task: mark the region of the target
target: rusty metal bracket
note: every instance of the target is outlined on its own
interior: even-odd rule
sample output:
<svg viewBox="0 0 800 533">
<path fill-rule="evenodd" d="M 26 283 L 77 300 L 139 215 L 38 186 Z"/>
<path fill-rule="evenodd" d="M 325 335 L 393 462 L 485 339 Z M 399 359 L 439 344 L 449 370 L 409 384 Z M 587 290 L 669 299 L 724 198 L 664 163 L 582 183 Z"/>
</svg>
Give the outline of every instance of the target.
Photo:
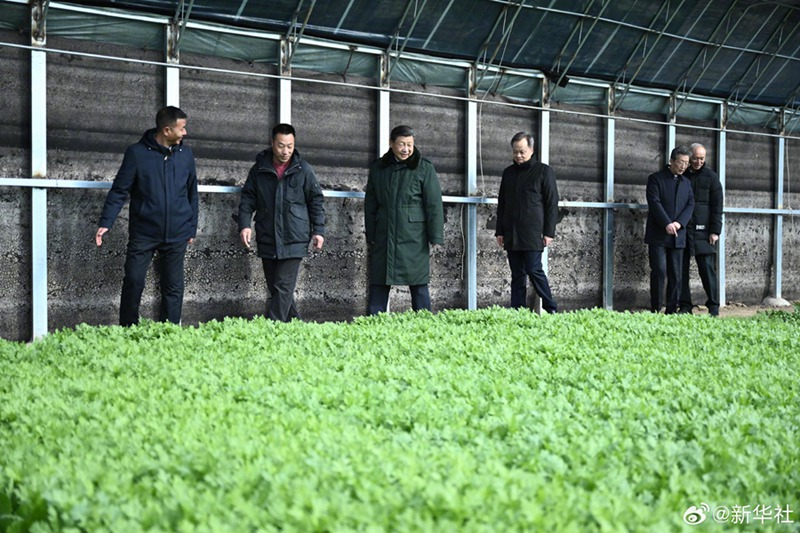
<svg viewBox="0 0 800 533">
<path fill-rule="evenodd" d="M 49 6 L 49 0 L 30 0 L 31 12 L 31 38 L 33 46 L 44 46 L 46 43 L 46 22 Z"/>
</svg>

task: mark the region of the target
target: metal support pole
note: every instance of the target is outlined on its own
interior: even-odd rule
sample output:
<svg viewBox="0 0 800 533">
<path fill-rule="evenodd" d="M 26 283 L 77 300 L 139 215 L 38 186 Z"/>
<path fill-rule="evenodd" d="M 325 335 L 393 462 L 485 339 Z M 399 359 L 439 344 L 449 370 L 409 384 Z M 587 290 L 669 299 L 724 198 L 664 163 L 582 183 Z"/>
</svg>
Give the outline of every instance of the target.
<svg viewBox="0 0 800 533">
<path fill-rule="evenodd" d="M 387 76 L 389 61 L 389 57 L 387 53 L 381 55 L 379 76 L 381 89 L 377 91 L 378 98 L 377 119 L 377 155 L 378 159 L 390 149 L 390 132 L 391 128 L 390 117 L 390 96 L 388 76 Z M 391 296 L 387 302 L 387 312 L 391 312 Z M 369 278 L 367 282 L 369 285 Z"/>
<path fill-rule="evenodd" d="M 726 226 L 725 215 L 723 211 L 722 218 L 722 228 L 717 245 L 717 270 L 720 306 L 724 307 L 726 303 L 726 249 L 725 245 L 726 241 Z M 721 184 L 724 196 L 726 193 L 726 158 L 727 142 L 725 126 L 726 103 L 721 103 L 719 117 L 720 128 L 718 135 L 718 156 L 717 171 Z"/>
<path fill-rule="evenodd" d="M 390 132 L 391 128 L 390 121 L 390 92 L 387 90 L 380 90 L 378 93 L 378 115 L 377 148 L 377 157 L 380 157 L 389 150 L 390 144 Z"/>
<path fill-rule="evenodd" d="M 543 107 L 540 113 L 539 134 L 539 160 L 545 164 L 549 163 L 550 141 L 550 118 L 549 104 L 544 104 L 549 101 L 549 82 L 543 79 L 542 88 L 542 97 Z M 542 255 L 542 268 L 547 275 L 549 264 L 549 252 L 548 248 L 544 248 Z M 540 314 L 542 313 L 541 300 L 537 295 L 535 306 L 535 311 Z"/>
<path fill-rule="evenodd" d="M 672 154 L 672 149 L 675 148 L 675 144 L 677 137 L 677 128 L 675 125 L 675 115 L 671 113 L 669 119 L 669 123 L 667 126 L 667 156 L 664 158 L 667 164 L 669 164 L 669 158 L 671 152 Z M 669 106 L 674 110 L 674 106 Z"/>
<path fill-rule="evenodd" d="M 774 268 L 773 289 L 773 296 L 778 299 L 782 298 L 782 281 L 783 251 L 782 247 L 783 241 L 783 214 L 776 214 L 775 219 L 773 238 L 773 264 Z M 781 136 L 778 139 L 776 188 L 775 197 L 775 203 L 774 208 L 783 210 L 785 145 L 786 141 L 785 137 Z"/>
<path fill-rule="evenodd" d="M 48 312 L 47 289 L 48 281 L 47 244 L 47 188 L 33 188 L 31 199 L 31 229 L 32 285 L 32 328 L 33 338 L 43 337 L 48 331 Z M 47 178 L 47 122 L 46 52 L 38 50 L 31 50 L 31 157 L 33 178 Z M 32 37 L 32 45 L 37 46 L 46 46 L 44 20 L 40 18 L 41 14 L 35 4 L 32 8 L 32 18 L 39 21 L 38 30 Z"/>
<path fill-rule="evenodd" d="M 669 156 L 672 150 L 676 145 L 676 125 L 673 120 L 667 127 L 667 144 L 666 161 L 669 162 Z"/>
<path fill-rule="evenodd" d="M 380 67 L 379 77 L 382 90 L 378 90 L 378 105 L 377 152 L 377 157 L 380 157 L 389 150 L 390 144 L 390 92 L 382 89 L 389 89 L 389 82 L 387 74 L 390 58 L 387 53 L 383 53 L 380 57 Z"/>
<path fill-rule="evenodd" d="M 477 308 L 477 204 L 469 204 L 461 208 L 466 210 L 465 230 L 466 238 L 464 244 L 465 278 L 467 297 L 467 308 L 473 310 Z M 465 194 L 471 196 L 477 193 L 477 152 L 478 140 L 477 136 L 478 128 L 478 103 L 471 99 L 466 104 L 466 138 L 465 155 L 466 159 Z M 471 66 L 469 76 L 470 81 L 474 79 L 475 67 Z M 468 85 L 467 91 L 472 99 L 475 92 Z"/>
<path fill-rule="evenodd" d="M 292 119 L 291 115 L 292 81 L 289 79 L 281 78 L 279 81 L 279 88 L 278 95 L 279 101 L 278 106 L 279 110 L 278 115 L 278 122 L 281 123 L 291 124 Z"/>
<path fill-rule="evenodd" d="M 603 254 L 602 277 L 602 291 L 603 307 L 608 310 L 613 310 L 614 249 L 615 213 L 613 208 L 604 208 L 603 213 Z M 615 118 L 607 118 L 606 123 L 606 162 L 604 180 L 606 202 L 614 202 L 615 132 Z"/>
<path fill-rule="evenodd" d="M 292 81 L 288 78 L 281 77 L 279 80 L 278 95 L 278 115 L 277 119 L 279 123 L 291 124 Z M 281 76 L 291 76 L 291 68 L 288 62 L 288 59 L 291 48 L 291 44 L 286 37 L 281 39 L 279 64 L 282 65 L 281 72 Z"/>
<path fill-rule="evenodd" d="M 666 159 L 667 165 L 672 150 L 676 145 L 676 120 L 677 116 L 675 112 L 676 108 L 676 100 L 674 96 L 670 98 L 669 106 L 670 106 L 668 125 L 666 134 L 667 134 Z"/>
<path fill-rule="evenodd" d="M 31 200 L 32 235 L 32 304 L 33 338 L 38 338 L 48 334 L 48 308 L 47 287 L 48 283 L 47 240 L 47 189 L 41 188 L 33 188 Z"/>
</svg>

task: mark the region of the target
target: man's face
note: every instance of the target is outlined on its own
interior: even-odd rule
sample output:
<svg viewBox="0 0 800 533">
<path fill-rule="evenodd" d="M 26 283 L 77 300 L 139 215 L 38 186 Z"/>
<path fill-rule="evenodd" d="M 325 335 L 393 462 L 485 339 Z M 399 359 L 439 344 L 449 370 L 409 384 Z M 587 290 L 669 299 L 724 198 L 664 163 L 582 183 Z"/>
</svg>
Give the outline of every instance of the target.
<svg viewBox="0 0 800 533">
<path fill-rule="evenodd" d="M 515 163 L 520 164 L 524 163 L 530 160 L 534 152 L 534 151 L 528 144 L 527 139 L 522 139 L 517 141 L 512 144 L 513 159 Z"/>
<path fill-rule="evenodd" d="M 680 175 L 685 172 L 689 165 L 689 155 L 678 155 L 676 159 L 670 159 L 670 169 L 672 173 L 676 175 Z"/>
<path fill-rule="evenodd" d="M 274 156 L 274 161 L 281 164 L 287 163 L 291 158 L 294 151 L 294 147 L 295 139 L 293 134 L 282 134 L 278 133 L 273 139 L 272 144 L 272 148 Z"/>
<path fill-rule="evenodd" d="M 187 134 L 186 128 L 187 120 L 185 119 L 178 119 L 173 126 L 164 128 L 163 131 L 164 138 L 168 147 L 180 144 L 182 140 Z"/>
<path fill-rule="evenodd" d="M 694 170 L 700 170 L 703 166 L 705 162 L 706 155 L 706 151 L 703 147 L 699 147 L 694 150 L 692 155 L 690 158 L 690 164 Z"/>
<path fill-rule="evenodd" d="M 413 154 L 414 148 L 414 137 L 410 136 L 399 136 L 393 141 L 391 141 L 391 149 L 395 157 L 399 162 L 407 159 Z"/>
</svg>

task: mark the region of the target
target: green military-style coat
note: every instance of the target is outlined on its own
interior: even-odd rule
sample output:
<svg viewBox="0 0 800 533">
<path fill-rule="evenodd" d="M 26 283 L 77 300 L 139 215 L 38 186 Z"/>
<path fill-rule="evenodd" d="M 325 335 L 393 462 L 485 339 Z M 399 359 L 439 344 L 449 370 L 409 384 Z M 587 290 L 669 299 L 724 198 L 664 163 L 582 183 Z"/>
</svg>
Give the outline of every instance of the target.
<svg viewBox="0 0 800 533">
<path fill-rule="evenodd" d="M 367 241 L 370 247 L 370 283 L 385 285 L 424 285 L 430 281 L 430 244 L 443 244 L 443 210 L 441 188 L 434 166 L 415 149 L 407 160 L 398 162 L 390 150 L 370 166 L 365 199 L 365 228 Z"/>
</svg>

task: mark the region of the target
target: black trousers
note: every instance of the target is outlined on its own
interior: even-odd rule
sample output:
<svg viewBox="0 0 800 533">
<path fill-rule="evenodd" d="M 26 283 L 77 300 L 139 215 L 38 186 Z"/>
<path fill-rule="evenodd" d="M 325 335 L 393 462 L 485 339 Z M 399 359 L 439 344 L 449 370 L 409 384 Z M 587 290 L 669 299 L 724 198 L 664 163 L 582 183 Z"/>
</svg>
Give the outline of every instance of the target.
<svg viewBox="0 0 800 533">
<path fill-rule="evenodd" d="M 270 300 L 267 309 L 267 317 L 275 321 L 288 322 L 294 318 L 301 319 L 295 305 L 294 295 L 300 264 L 302 258 L 276 259 L 261 258 L 270 296 Z"/>
<path fill-rule="evenodd" d="M 368 315 L 374 315 L 387 310 L 389 296 L 391 285 L 370 284 L 368 296 Z M 431 311 L 431 303 L 428 285 L 413 285 L 409 286 L 413 311 L 426 310 Z"/>
<path fill-rule="evenodd" d="M 659 312 L 664 303 L 664 285 L 666 279 L 666 314 L 677 313 L 679 296 L 681 285 L 683 252 L 683 248 L 669 248 L 661 246 L 649 245 L 650 282 L 651 304 L 651 311 Z"/>
<path fill-rule="evenodd" d="M 716 269 L 716 254 L 703 254 L 695 256 L 699 275 L 704 289 L 707 296 L 706 305 L 710 315 L 715 316 L 719 315 L 719 287 Z M 689 274 L 691 258 L 690 254 L 685 252 L 683 257 L 681 290 L 679 304 L 681 312 L 691 313 L 693 306 L 691 294 Z"/>
<path fill-rule="evenodd" d="M 549 313 L 556 313 L 557 305 L 553 298 L 547 277 L 543 269 L 541 251 L 517 251 L 507 250 L 508 260 L 511 271 L 511 308 L 521 308 L 527 305 L 527 279 L 530 279 L 536 294 L 542 299 L 542 308 Z"/>
<path fill-rule="evenodd" d="M 128 243 L 120 305 L 120 323 L 123 327 L 138 324 L 141 299 L 145 284 L 147 271 L 157 251 L 158 255 L 156 260 L 161 296 L 159 320 L 163 322 L 167 321 L 180 324 L 184 291 L 184 259 L 188 242 L 166 243 L 137 239 L 130 239 Z"/>
</svg>

